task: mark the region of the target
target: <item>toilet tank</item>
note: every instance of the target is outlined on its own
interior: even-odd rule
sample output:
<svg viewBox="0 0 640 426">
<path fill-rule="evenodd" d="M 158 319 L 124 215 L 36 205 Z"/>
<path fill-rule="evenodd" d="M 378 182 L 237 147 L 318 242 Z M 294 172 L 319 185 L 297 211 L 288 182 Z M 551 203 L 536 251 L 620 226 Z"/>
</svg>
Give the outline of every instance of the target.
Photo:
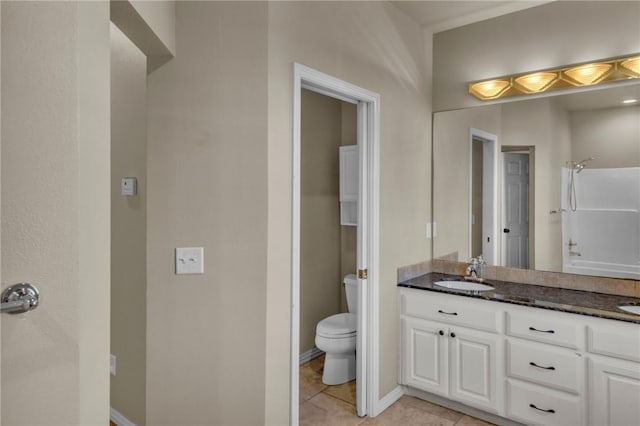
<svg viewBox="0 0 640 426">
<path fill-rule="evenodd" d="M 357 308 L 358 298 L 358 286 L 357 278 L 355 274 L 349 274 L 344 277 L 343 282 L 345 284 L 345 288 L 348 310 L 351 313 L 357 313 L 358 307 Z"/>
</svg>

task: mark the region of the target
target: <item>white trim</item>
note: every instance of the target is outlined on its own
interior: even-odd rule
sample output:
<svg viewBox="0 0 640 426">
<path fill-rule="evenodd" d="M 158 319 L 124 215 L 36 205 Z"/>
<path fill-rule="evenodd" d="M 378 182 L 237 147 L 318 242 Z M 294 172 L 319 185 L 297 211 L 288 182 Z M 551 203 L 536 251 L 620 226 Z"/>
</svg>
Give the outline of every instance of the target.
<svg viewBox="0 0 640 426">
<path fill-rule="evenodd" d="M 119 426 L 136 426 L 136 425 L 115 409 L 111 407 L 110 410 L 110 420 L 114 423 Z"/>
<path fill-rule="evenodd" d="M 292 200 L 291 307 L 290 363 L 291 369 L 290 380 L 290 424 L 297 425 L 299 418 L 299 332 L 300 240 L 300 143 L 301 89 L 303 88 L 351 103 L 365 103 L 367 139 L 361 148 L 366 158 L 368 172 L 366 205 L 362 206 L 367 216 L 365 234 L 368 240 L 366 258 L 366 263 L 357 266 L 368 268 L 368 279 L 360 281 L 365 287 L 366 291 L 362 314 L 366 316 L 365 326 L 361 338 L 365 358 L 366 374 L 359 383 L 365 390 L 366 407 L 362 407 L 365 414 L 378 411 L 378 377 L 379 371 L 378 326 L 379 244 L 379 125 L 380 99 L 379 95 L 300 64 L 294 62 L 293 107 L 292 187 Z"/>
<path fill-rule="evenodd" d="M 469 128 L 469 182 L 468 201 L 469 205 L 468 228 L 468 249 L 469 258 L 472 258 L 472 227 L 471 222 L 472 192 L 472 173 L 471 173 L 473 153 L 473 138 L 480 139 L 485 143 L 490 144 L 489 149 L 492 155 L 493 168 L 492 171 L 492 209 L 493 207 L 491 237 L 493 241 L 490 257 L 493 265 L 500 265 L 498 248 L 501 242 L 498 229 L 498 213 L 499 215 L 498 194 L 499 189 L 498 168 L 499 155 L 498 144 L 498 136 L 475 128 Z"/>
<path fill-rule="evenodd" d="M 324 352 L 316 347 L 313 348 L 305 352 L 300 354 L 299 359 L 299 365 L 301 365 L 310 361 L 324 354 Z"/>
<path fill-rule="evenodd" d="M 403 386 L 398 385 L 382 398 L 378 402 L 376 405 L 376 411 L 371 412 L 371 417 L 375 417 L 380 414 L 396 402 L 403 396 L 405 395 L 405 390 Z"/>
</svg>

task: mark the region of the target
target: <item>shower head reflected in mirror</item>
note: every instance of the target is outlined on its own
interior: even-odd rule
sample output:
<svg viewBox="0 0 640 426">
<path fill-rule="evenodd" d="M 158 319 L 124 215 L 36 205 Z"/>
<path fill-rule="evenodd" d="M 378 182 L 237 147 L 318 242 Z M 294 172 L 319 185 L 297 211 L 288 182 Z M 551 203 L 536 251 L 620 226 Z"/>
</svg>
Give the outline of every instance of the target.
<svg viewBox="0 0 640 426">
<path fill-rule="evenodd" d="M 590 157 L 578 162 L 573 160 L 569 161 L 566 162 L 567 166 L 578 173 L 579 173 L 586 167 L 585 163 L 589 161 L 591 161 L 595 159 L 594 157 Z"/>
<path fill-rule="evenodd" d="M 570 175 L 568 197 L 568 203 L 571 211 L 576 211 L 578 206 L 577 201 L 576 189 L 575 185 L 574 176 L 574 171 L 578 174 L 586 167 L 585 164 L 586 162 L 591 161 L 595 159 L 594 157 L 590 157 L 578 162 L 572 160 L 565 163 L 570 169 Z"/>
<path fill-rule="evenodd" d="M 591 161 L 595 159 L 594 157 L 590 157 L 588 158 L 583 160 L 575 164 L 575 168 L 577 171 L 577 173 L 579 173 L 586 167 L 585 164 L 586 162 Z"/>
</svg>

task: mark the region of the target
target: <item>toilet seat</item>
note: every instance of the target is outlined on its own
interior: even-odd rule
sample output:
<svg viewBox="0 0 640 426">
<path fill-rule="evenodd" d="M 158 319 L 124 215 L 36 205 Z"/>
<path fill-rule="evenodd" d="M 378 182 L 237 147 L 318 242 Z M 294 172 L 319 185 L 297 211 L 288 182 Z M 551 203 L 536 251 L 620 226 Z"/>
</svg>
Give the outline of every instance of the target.
<svg viewBox="0 0 640 426">
<path fill-rule="evenodd" d="M 332 338 L 336 339 L 341 338 L 348 338 L 356 335 L 357 331 L 357 317 L 355 314 L 347 313 L 342 313 L 333 315 L 324 319 L 317 324 L 316 331 L 316 335 L 326 338 Z"/>
</svg>

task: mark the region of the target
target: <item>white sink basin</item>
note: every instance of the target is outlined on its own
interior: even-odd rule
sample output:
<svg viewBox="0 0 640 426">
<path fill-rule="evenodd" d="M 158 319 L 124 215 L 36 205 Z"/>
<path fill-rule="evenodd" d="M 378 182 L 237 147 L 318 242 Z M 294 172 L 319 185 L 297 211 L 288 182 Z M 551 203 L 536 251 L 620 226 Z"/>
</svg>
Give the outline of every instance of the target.
<svg viewBox="0 0 640 426">
<path fill-rule="evenodd" d="M 640 315 L 640 305 L 620 305 L 618 306 L 620 309 L 633 314 Z"/>
<path fill-rule="evenodd" d="M 478 291 L 485 291 L 494 290 L 494 287 L 487 285 L 479 283 L 467 281 L 438 281 L 433 284 L 438 286 L 446 288 L 459 290 Z"/>
</svg>

